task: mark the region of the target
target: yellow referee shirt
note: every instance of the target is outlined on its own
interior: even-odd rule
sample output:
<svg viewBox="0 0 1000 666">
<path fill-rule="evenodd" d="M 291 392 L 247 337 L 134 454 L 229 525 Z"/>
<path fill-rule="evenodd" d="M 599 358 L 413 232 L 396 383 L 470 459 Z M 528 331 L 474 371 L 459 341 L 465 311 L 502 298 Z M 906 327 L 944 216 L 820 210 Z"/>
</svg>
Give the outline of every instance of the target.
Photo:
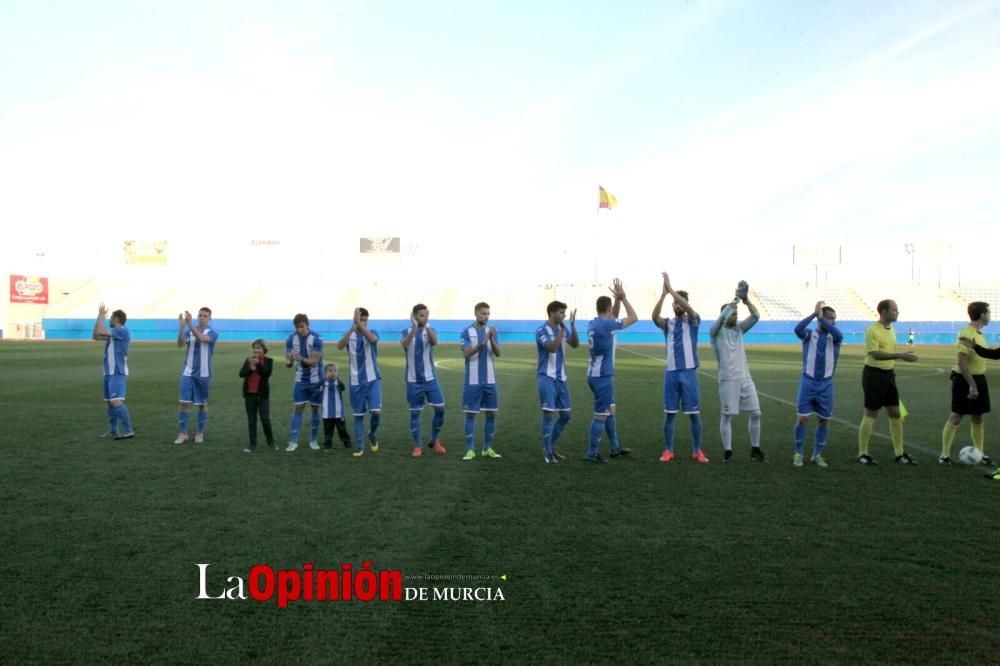
<svg viewBox="0 0 1000 666">
<path fill-rule="evenodd" d="M 966 355 L 969 372 L 973 375 L 984 375 L 986 371 L 986 363 L 984 359 L 978 355 L 975 351 L 964 346 L 960 342 L 956 341 L 956 351 L 960 354 Z M 987 346 L 985 339 L 981 332 L 976 330 L 974 326 L 968 325 L 959 332 L 958 337 L 970 338 L 983 347 Z M 953 369 L 956 373 L 960 372 L 957 362 Z"/>
<path fill-rule="evenodd" d="M 876 360 L 870 356 L 870 352 L 875 351 L 890 353 L 896 353 L 896 342 L 894 329 L 890 326 L 883 325 L 879 320 L 868 327 L 865 333 L 866 360 L 865 365 L 885 370 L 894 370 L 895 360 Z"/>
</svg>

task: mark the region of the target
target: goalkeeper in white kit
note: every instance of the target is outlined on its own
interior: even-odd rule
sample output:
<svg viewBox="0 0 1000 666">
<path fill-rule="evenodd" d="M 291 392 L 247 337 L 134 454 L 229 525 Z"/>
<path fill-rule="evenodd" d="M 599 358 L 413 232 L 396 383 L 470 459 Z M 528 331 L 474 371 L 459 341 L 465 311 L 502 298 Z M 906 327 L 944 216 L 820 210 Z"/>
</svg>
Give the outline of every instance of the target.
<svg viewBox="0 0 1000 666">
<path fill-rule="evenodd" d="M 723 306 L 719 316 L 710 328 L 710 340 L 718 362 L 719 386 L 721 405 L 720 429 L 724 450 L 724 463 L 732 458 L 732 418 L 742 411 L 749 413 L 749 434 L 751 445 L 751 461 L 766 462 L 765 456 L 760 447 L 760 434 L 761 414 L 758 395 L 749 371 L 742 338 L 759 320 L 759 312 L 749 300 L 749 288 L 747 282 L 740 280 L 734 299 Z M 750 315 L 738 322 L 738 305 L 742 300 Z"/>
</svg>

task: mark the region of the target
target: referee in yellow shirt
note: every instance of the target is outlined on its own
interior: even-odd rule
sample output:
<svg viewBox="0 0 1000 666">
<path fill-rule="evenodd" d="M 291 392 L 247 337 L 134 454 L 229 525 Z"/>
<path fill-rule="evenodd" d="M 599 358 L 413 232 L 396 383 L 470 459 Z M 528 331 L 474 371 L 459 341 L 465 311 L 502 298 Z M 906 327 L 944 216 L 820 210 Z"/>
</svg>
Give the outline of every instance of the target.
<svg viewBox="0 0 1000 666">
<path fill-rule="evenodd" d="M 988 348 L 981 345 L 969 338 L 960 337 L 959 342 L 963 345 L 975 351 L 978 356 L 985 359 L 1000 360 L 1000 347 L 994 348 Z M 992 478 L 993 480 L 1000 481 L 1000 468 L 986 474 L 986 476 Z"/>
<path fill-rule="evenodd" d="M 879 302 L 877 308 L 880 319 L 867 328 L 865 335 L 866 359 L 862 379 L 864 398 L 864 415 L 859 430 L 859 464 L 877 464 L 869 454 L 869 441 L 880 409 L 884 407 L 888 415 L 895 462 L 905 464 L 916 464 L 912 457 L 903 450 L 903 426 L 900 413 L 898 392 L 896 387 L 894 367 L 896 359 L 915 363 L 918 359 L 917 355 L 909 352 L 897 353 L 895 334 L 892 324 L 898 319 L 898 306 L 894 301 L 886 299 Z"/>
<path fill-rule="evenodd" d="M 957 364 L 951 371 L 952 389 L 951 413 L 942 433 L 942 452 L 938 463 L 950 465 L 950 449 L 962 419 L 966 415 L 970 415 L 972 443 L 983 453 L 981 464 L 991 465 L 991 459 L 985 455 L 984 445 L 985 441 L 983 415 L 990 411 L 990 401 L 985 373 L 986 369 L 985 359 L 993 357 L 985 347 L 986 343 L 981 331 L 990 321 L 991 315 L 988 302 L 971 302 L 968 307 L 970 324 L 960 331 L 957 346 Z M 971 341 L 971 348 L 962 341 Z M 983 353 L 976 351 L 977 344 Z"/>
</svg>

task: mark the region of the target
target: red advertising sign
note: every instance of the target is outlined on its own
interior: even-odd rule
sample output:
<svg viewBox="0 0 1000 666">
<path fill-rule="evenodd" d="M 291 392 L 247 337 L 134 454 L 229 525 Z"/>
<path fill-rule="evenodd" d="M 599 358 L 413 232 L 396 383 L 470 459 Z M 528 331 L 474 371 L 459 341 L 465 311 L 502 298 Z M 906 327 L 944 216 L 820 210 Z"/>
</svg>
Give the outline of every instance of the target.
<svg viewBox="0 0 1000 666">
<path fill-rule="evenodd" d="M 49 293 L 48 282 L 48 278 L 44 277 L 16 275 L 10 275 L 10 303 L 48 304 Z"/>
</svg>

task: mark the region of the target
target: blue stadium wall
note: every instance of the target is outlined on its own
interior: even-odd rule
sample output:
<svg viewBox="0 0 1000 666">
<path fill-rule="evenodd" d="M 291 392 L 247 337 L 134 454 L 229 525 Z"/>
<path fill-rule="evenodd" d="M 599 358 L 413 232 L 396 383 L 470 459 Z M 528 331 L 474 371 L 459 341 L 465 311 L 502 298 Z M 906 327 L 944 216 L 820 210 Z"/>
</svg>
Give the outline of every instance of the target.
<svg viewBox="0 0 1000 666">
<path fill-rule="evenodd" d="M 220 332 L 222 341 L 246 341 L 262 338 L 270 342 L 283 341 L 292 330 L 290 319 L 215 319 L 212 326 Z M 958 331 L 965 326 L 965 322 L 896 322 L 897 340 L 905 342 L 909 329 L 915 330 L 916 344 L 953 344 Z M 796 321 L 761 321 L 746 335 L 746 342 L 753 344 L 795 344 L 799 340 L 792 334 Z M 43 325 L 47 340 L 74 340 L 91 339 L 94 319 L 43 319 Z M 150 340 L 169 341 L 177 339 L 177 319 L 129 319 L 128 324 L 134 340 Z M 540 320 L 494 320 L 490 323 L 498 328 L 501 342 L 532 342 Z M 663 335 L 649 320 L 642 320 L 619 335 L 621 343 L 662 343 Z M 350 320 L 312 320 L 311 328 L 328 340 L 336 340 L 350 327 Z M 457 342 L 461 331 L 471 320 L 434 320 L 432 324 L 443 342 Z M 373 320 L 369 323 L 371 328 L 378 331 L 383 340 L 397 340 L 401 330 L 410 325 L 409 320 Z M 871 322 L 865 321 L 845 321 L 837 323 L 848 344 L 862 344 L 864 332 Z M 699 334 L 699 343 L 707 344 L 710 323 L 705 321 Z M 578 321 L 581 336 L 585 336 L 587 321 Z M 986 339 L 995 344 L 1000 335 L 988 334 Z"/>
</svg>

